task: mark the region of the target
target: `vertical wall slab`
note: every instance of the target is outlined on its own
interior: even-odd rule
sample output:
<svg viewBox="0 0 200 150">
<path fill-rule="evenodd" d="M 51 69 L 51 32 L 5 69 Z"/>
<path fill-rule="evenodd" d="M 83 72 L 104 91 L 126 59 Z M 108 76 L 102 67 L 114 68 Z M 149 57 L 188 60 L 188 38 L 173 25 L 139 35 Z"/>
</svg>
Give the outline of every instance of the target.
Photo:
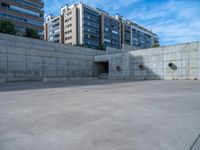
<svg viewBox="0 0 200 150">
<path fill-rule="evenodd" d="M 122 55 L 120 52 L 119 54 L 115 54 L 111 55 L 110 59 L 109 60 L 109 78 L 112 79 L 123 79 L 123 75 L 127 68 L 123 68 Z"/>
<path fill-rule="evenodd" d="M 162 79 L 171 80 L 188 79 L 195 80 L 200 77 L 199 76 L 199 70 L 200 66 L 199 59 L 200 57 L 199 42 L 195 42 L 191 43 L 181 44 L 177 45 L 164 47 L 147 49 L 134 51 L 130 51 L 130 78 L 135 79 Z M 176 68 L 172 68 L 168 65 L 172 64 L 177 67 Z M 142 70 L 140 66 L 145 66 Z"/>
<path fill-rule="evenodd" d="M 122 78 L 125 79 L 129 79 L 130 77 L 130 64 L 129 66 L 130 62 L 129 64 L 130 59 L 129 61 L 130 57 L 130 53 L 128 52 L 123 52 L 122 55 L 122 68 L 121 66 L 122 74 Z"/>
<path fill-rule="evenodd" d="M 12 47 L 7 47 L 8 49 L 7 58 L 8 56 L 8 73 L 7 80 L 12 81 L 22 81 L 27 79 L 25 79 L 26 75 L 26 49 L 24 48 L 14 46 Z"/>
<path fill-rule="evenodd" d="M 189 69 L 190 67 L 189 74 L 189 78 L 192 80 L 194 80 L 198 78 L 198 43 L 196 42 L 188 44 L 190 45 L 190 53 L 189 57 L 190 55 L 189 62 Z"/>
<path fill-rule="evenodd" d="M 7 47 L 3 45 L 0 45 L 0 83 L 2 83 L 6 81 L 7 77 Z"/>
<path fill-rule="evenodd" d="M 184 44 L 181 51 L 181 79 L 187 79 L 187 81 L 190 77 L 190 69 L 189 71 L 190 63 L 190 45 L 188 44 Z"/>
<path fill-rule="evenodd" d="M 6 78 L 6 81 L 20 81 L 41 80 L 44 78 L 64 78 L 68 79 L 76 77 L 81 78 L 89 77 L 93 77 L 94 73 L 94 66 L 93 68 L 94 61 L 94 56 L 100 54 L 105 54 L 105 51 L 98 50 L 79 47 L 70 46 L 38 40 L 21 37 L 3 34 L 0 33 L 0 80 L 4 81 Z"/>
<path fill-rule="evenodd" d="M 164 69 L 164 79 L 170 80 L 175 79 L 180 79 L 181 75 L 181 55 L 182 45 L 177 45 L 179 46 L 174 46 L 164 47 L 163 49 L 164 61 L 163 65 Z M 177 68 L 174 68 L 170 67 L 170 64 L 172 64 Z"/>
<path fill-rule="evenodd" d="M 198 42 L 198 61 L 197 59 L 198 63 L 198 80 L 200 80 L 200 42 Z"/>
<path fill-rule="evenodd" d="M 148 54 L 147 61 L 147 79 L 153 80 L 158 79 L 163 79 L 164 72 L 163 65 L 163 48 L 161 47 L 162 48 L 157 48 L 149 49 L 147 50 Z"/>
</svg>

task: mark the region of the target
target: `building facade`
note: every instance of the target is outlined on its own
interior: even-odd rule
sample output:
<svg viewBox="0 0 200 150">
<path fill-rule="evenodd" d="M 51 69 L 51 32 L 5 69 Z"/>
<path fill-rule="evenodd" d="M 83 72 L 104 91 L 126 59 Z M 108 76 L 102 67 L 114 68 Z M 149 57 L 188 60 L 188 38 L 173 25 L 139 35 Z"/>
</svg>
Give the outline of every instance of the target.
<svg viewBox="0 0 200 150">
<path fill-rule="evenodd" d="M 85 45 L 89 47 L 93 47 L 96 48 L 100 45 L 101 41 L 100 36 L 100 12 L 97 10 L 82 3 L 81 2 L 78 6 L 79 10 L 79 30 L 80 34 L 78 35 L 79 39 L 79 43 Z"/>
<path fill-rule="evenodd" d="M 62 26 L 60 27 L 61 29 L 61 39 L 63 39 L 63 41 L 61 41 L 61 43 L 69 45 L 73 45 L 77 43 L 78 42 L 77 35 L 77 28 L 78 30 L 77 25 L 78 25 L 77 22 L 77 16 L 78 11 L 76 7 L 74 6 L 76 5 L 73 5 L 69 7 L 67 6 L 66 6 L 62 8 L 61 9 L 61 15 L 60 17 L 64 19 L 61 19 Z"/>
<path fill-rule="evenodd" d="M 41 0 L 0 0 L 0 20 L 9 20 L 13 22 L 15 24 L 17 32 L 19 35 L 23 35 L 27 27 L 37 30 L 40 35 L 43 35 L 43 30 L 44 30 L 43 26 L 44 20 L 44 9 L 43 11 L 44 6 L 44 2 Z"/>
<path fill-rule="evenodd" d="M 79 45 L 88 47 L 104 49 L 104 47 L 111 47 L 120 49 L 122 46 L 122 44 L 126 44 L 130 45 L 136 49 L 143 48 L 151 48 L 155 44 L 159 44 L 159 40 L 157 35 L 141 26 L 129 21 L 125 20 L 121 17 L 119 15 L 113 16 L 110 15 L 106 12 L 97 8 L 94 8 L 82 3 L 77 3 L 79 4 L 74 4 L 70 6 L 65 6 L 61 8 L 61 13 L 58 17 L 49 16 L 46 18 L 45 29 L 45 40 L 55 42 L 59 42 L 63 44 L 72 45 Z M 57 24 L 59 28 L 52 26 L 52 25 L 55 20 L 57 17 Z M 54 37 L 51 37 L 52 33 L 52 30 L 57 32 L 56 36 L 54 41 Z"/>
<path fill-rule="evenodd" d="M 61 32 L 62 22 L 61 18 L 63 17 L 60 16 L 54 17 L 51 15 L 49 15 L 46 19 L 45 27 L 44 38 L 48 41 L 61 43 Z"/>
<path fill-rule="evenodd" d="M 101 31 L 102 38 L 101 42 L 103 42 L 100 44 L 107 46 L 116 48 L 120 49 L 121 47 L 121 24 L 119 20 L 113 17 L 108 15 L 109 14 L 102 14 L 101 17 L 101 23 L 102 27 L 101 29 L 102 33 Z"/>
<path fill-rule="evenodd" d="M 150 48 L 154 46 L 158 46 L 159 44 L 159 39 L 157 35 L 151 31 L 150 31 L 143 27 L 131 21 L 125 20 L 123 20 L 122 31 L 123 40 L 122 42 L 131 46 L 135 49 L 139 49 Z"/>
<path fill-rule="evenodd" d="M 132 33 L 131 35 L 131 26 L 128 25 L 124 23 L 122 25 L 122 41 L 124 44 L 131 45 L 132 42 L 131 41 L 132 38 L 131 37 Z"/>
</svg>

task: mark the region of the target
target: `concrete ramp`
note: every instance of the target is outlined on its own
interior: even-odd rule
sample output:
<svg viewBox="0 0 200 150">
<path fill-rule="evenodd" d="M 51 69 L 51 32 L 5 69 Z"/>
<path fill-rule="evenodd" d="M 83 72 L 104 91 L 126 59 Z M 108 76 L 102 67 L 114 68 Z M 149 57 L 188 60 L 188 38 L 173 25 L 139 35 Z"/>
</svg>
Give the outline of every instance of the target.
<svg viewBox="0 0 200 150">
<path fill-rule="evenodd" d="M 97 78 L 100 79 L 108 79 L 109 78 L 109 74 L 107 73 L 103 73 Z"/>
<path fill-rule="evenodd" d="M 200 133 L 199 135 L 192 146 L 191 146 L 190 150 L 200 150 Z"/>
</svg>

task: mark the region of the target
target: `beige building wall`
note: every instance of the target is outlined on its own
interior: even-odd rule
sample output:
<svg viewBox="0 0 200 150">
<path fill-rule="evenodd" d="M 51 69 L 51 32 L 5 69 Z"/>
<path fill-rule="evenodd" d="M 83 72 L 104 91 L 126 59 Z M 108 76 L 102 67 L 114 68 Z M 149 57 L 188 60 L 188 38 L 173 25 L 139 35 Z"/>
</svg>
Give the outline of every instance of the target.
<svg viewBox="0 0 200 150">
<path fill-rule="evenodd" d="M 77 39 L 77 8 L 75 7 L 71 8 L 67 8 L 65 9 L 63 14 L 64 18 L 63 23 L 64 21 L 64 27 L 63 31 L 64 35 L 64 44 L 71 45 L 76 45 L 78 40 Z"/>
<path fill-rule="evenodd" d="M 47 33 L 49 33 L 48 28 L 48 23 L 44 23 L 44 40 L 48 41 L 49 34 Z"/>
</svg>

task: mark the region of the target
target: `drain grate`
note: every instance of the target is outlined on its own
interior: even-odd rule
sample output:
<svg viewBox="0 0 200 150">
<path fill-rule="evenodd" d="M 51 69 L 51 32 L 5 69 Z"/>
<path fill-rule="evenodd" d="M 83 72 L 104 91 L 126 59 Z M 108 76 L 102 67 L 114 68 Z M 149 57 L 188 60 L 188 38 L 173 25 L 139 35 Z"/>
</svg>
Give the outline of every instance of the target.
<svg viewBox="0 0 200 150">
<path fill-rule="evenodd" d="M 200 135 L 199 135 L 192 146 L 191 146 L 190 150 L 200 150 Z"/>
</svg>

